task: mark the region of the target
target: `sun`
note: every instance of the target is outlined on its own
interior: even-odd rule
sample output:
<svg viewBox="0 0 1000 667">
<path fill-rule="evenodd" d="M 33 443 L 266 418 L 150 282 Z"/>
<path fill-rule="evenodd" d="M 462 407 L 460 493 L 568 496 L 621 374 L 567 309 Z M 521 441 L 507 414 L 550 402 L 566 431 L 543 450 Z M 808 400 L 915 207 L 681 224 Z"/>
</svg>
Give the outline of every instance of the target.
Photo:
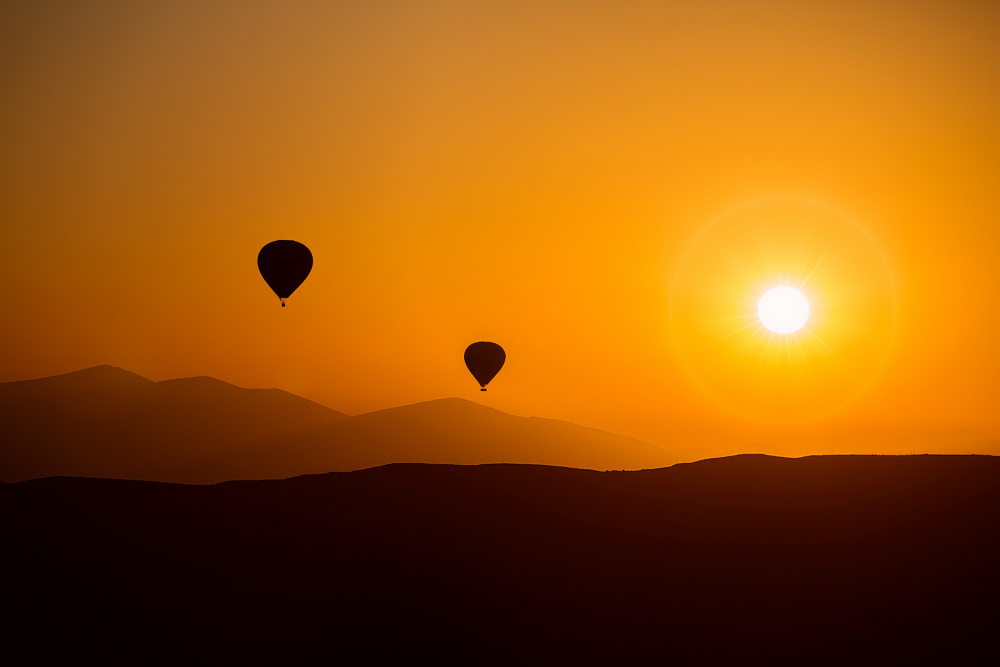
<svg viewBox="0 0 1000 667">
<path fill-rule="evenodd" d="M 771 289 L 763 295 L 758 304 L 758 315 L 761 323 L 772 332 L 780 334 L 790 334 L 802 328 L 808 319 L 810 311 L 809 302 L 801 292 L 791 287 L 783 286 Z"/>
<path fill-rule="evenodd" d="M 898 306 L 894 279 L 884 254 L 860 223 L 823 203 L 791 198 L 774 198 L 755 201 L 735 208 L 707 224 L 687 248 L 676 269 L 670 291 L 670 331 L 679 359 L 695 384 L 716 402 L 745 418 L 774 423 L 798 423 L 832 414 L 860 396 L 883 366 L 895 334 Z"/>
</svg>

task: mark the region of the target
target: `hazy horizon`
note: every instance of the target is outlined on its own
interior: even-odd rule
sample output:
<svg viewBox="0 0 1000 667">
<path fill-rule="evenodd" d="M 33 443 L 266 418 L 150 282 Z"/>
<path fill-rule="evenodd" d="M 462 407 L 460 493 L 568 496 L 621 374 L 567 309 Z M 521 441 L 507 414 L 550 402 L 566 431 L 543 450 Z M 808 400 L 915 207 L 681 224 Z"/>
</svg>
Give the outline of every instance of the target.
<svg viewBox="0 0 1000 667">
<path fill-rule="evenodd" d="M 578 423 L 532 415 L 514 415 L 466 398 L 444 397 L 352 415 L 274 388 L 241 388 L 222 379 L 200 376 L 154 382 L 125 369 L 104 365 L 51 377 L 0 384 L 0 412 L 8 425 L 0 480 L 11 481 L 55 475 L 93 476 L 203 483 L 239 478 L 279 478 L 302 474 L 355 470 L 398 462 L 479 464 L 500 462 L 553 465 L 599 470 L 657 468 L 715 457 L 752 453 L 794 457 L 828 454 L 1000 454 L 1000 438 L 971 428 L 932 429 L 866 426 L 853 431 L 832 431 L 815 437 L 748 441 L 723 437 L 678 426 L 670 440 L 652 443 Z"/>
<path fill-rule="evenodd" d="M 806 442 L 869 431 L 974 429 L 1000 438 L 1000 330 L 996 175 L 1000 169 L 999 7 L 990 3 L 641 2 L 472 6 L 402 0 L 377 6 L 309 3 L 73 3 L 45 0 L 0 6 L 1 81 L 6 92 L 0 108 L 0 275 L 7 286 L 0 381 L 36 378 L 109 363 L 154 380 L 205 375 L 246 387 L 275 387 L 352 414 L 457 395 L 512 414 L 570 421 L 659 445 L 681 436 L 693 442 Z M 805 282 L 813 308 L 807 331 L 773 348 L 755 316 L 756 298 L 772 285 Z M 282 308 L 256 269 L 257 252 L 275 239 L 300 240 L 314 255 L 313 271 Z M 462 352 L 473 341 L 495 341 L 507 351 L 506 365 L 483 394 L 463 364 Z"/>
</svg>

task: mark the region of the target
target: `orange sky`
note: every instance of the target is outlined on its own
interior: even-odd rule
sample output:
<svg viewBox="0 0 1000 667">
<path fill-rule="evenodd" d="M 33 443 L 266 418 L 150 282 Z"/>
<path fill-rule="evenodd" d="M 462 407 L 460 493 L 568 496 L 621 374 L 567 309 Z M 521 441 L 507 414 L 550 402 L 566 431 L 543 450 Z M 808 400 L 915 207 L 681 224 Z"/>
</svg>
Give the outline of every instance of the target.
<svg viewBox="0 0 1000 667">
<path fill-rule="evenodd" d="M 517 414 L 560 418 L 659 443 L 692 444 L 715 433 L 742 440 L 863 428 L 871 423 L 976 428 L 1000 434 L 994 413 L 1000 401 L 998 177 L 1000 166 L 1000 10 L 996 3 L 926 2 L 369 2 L 31 2 L 0 5 L 0 275 L 6 290 L 0 333 L 0 381 L 39 377 L 109 362 L 155 380 L 205 374 L 247 387 L 277 386 L 351 414 L 446 396 L 462 396 Z M 824 325 L 841 363 L 806 348 L 808 407 L 772 415 L 765 391 L 783 391 L 781 364 L 716 355 L 691 313 L 714 302 L 695 296 L 715 279 L 752 293 L 770 277 L 742 255 L 731 213 L 762 202 L 800 202 L 809 253 L 837 246 L 837 264 L 816 284 L 817 300 L 847 294 L 865 307 L 830 309 Z M 312 274 L 283 310 L 256 271 L 258 248 L 281 237 L 305 242 L 316 257 Z M 508 364 L 484 394 L 464 369 L 462 351 L 473 340 L 495 340 L 507 349 Z M 784 235 L 763 249 L 773 273 L 801 271 L 811 260 Z"/>
</svg>

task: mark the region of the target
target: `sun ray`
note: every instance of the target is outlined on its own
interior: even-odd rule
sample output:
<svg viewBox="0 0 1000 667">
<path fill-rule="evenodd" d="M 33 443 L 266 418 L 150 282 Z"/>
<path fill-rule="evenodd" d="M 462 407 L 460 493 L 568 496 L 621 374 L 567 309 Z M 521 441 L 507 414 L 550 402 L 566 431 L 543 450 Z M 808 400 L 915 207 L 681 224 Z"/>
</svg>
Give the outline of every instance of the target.
<svg viewBox="0 0 1000 667">
<path fill-rule="evenodd" d="M 750 327 L 754 326 L 758 323 L 755 320 L 745 325 L 727 333 L 716 339 L 712 342 L 718 342 L 735 334 L 745 330 Z"/>
<path fill-rule="evenodd" d="M 762 364 L 764 363 L 771 346 L 772 342 L 775 337 L 775 333 L 769 333 L 767 340 L 765 344 L 764 350 L 761 355 L 758 363 Z"/>
<path fill-rule="evenodd" d="M 752 301 L 758 298 L 753 295 L 743 291 L 731 286 L 720 283 L 716 283 L 718 286 L 736 293 L 747 298 Z"/>
<path fill-rule="evenodd" d="M 721 299 L 716 299 L 715 302 L 717 303 L 735 305 L 751 307 L 754 306 L 755 302 L 754 300 L 737 301 L 733 300 Z"/>
<path fill-rule="evenodd" d="M 833 354 L 837 356 L 837 352 L 814 333 L 807 327 L 804 327 L 802 330 L 809 335 L 816 341 L 826 349 Z"/>
<path fill-rule="evenodd" d="M 833 246 L 831 244 L 821 258 L 817 261 L 809 272 L 800 282 L 797 289 L 802 289 L 809 281 L 833 250 Z"/>
<path fill-rule="evenodd" d="M 808 356 L 805 351 L 797 336 L 793 341 L 804 364 L 807 368 L 811 367 Z"/>
<path fill-rule="evenodd" d="M 711 324 L 729 321 L 746 319 L 750 319 L 755 320 L 753 313 L 746 313 L 744 314 L 736 315 L 719 318 L 716 319 L 706 320 L 702 323 L 707 324 Z"/>
<path fill-rule="evenodd" d="M 815 305 L 816 308 L 823 308 L 835 306 L 850 306 L 865 303 L 866 299 L 848 299 L 850 300 L 828 301 L 824 301 L 820 302 Z"/>
</svg>

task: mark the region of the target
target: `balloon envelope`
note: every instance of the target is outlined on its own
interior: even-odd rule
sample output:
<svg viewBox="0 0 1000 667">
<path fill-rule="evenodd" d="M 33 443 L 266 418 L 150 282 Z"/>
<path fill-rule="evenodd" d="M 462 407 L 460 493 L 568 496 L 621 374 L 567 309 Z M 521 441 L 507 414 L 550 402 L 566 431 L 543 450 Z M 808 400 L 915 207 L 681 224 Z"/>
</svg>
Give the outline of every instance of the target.
<svg viewBox="0 0 1000 667">
<path fill-rule="evenodd" d="M 306 246 L 298 242 L 289 240 L 278 240 L 267 244 L 260 251 L 258 255 L 258 267 L 262 276 L 271 289 L 282 299 L 288 298 L 302 283 L 310 273 L 313 263 L 312 254 Z"/>
<path fill-rule="evenodd" d="M 485 387 L 496 375 L 504 364 L 506 356 L 503 348 L 495 343 L 481 341 L 471 344 L 465 351 L 464 359 L 469 370 L 482 387 L 482 391 L 486 391 Z"/>
</svg>

